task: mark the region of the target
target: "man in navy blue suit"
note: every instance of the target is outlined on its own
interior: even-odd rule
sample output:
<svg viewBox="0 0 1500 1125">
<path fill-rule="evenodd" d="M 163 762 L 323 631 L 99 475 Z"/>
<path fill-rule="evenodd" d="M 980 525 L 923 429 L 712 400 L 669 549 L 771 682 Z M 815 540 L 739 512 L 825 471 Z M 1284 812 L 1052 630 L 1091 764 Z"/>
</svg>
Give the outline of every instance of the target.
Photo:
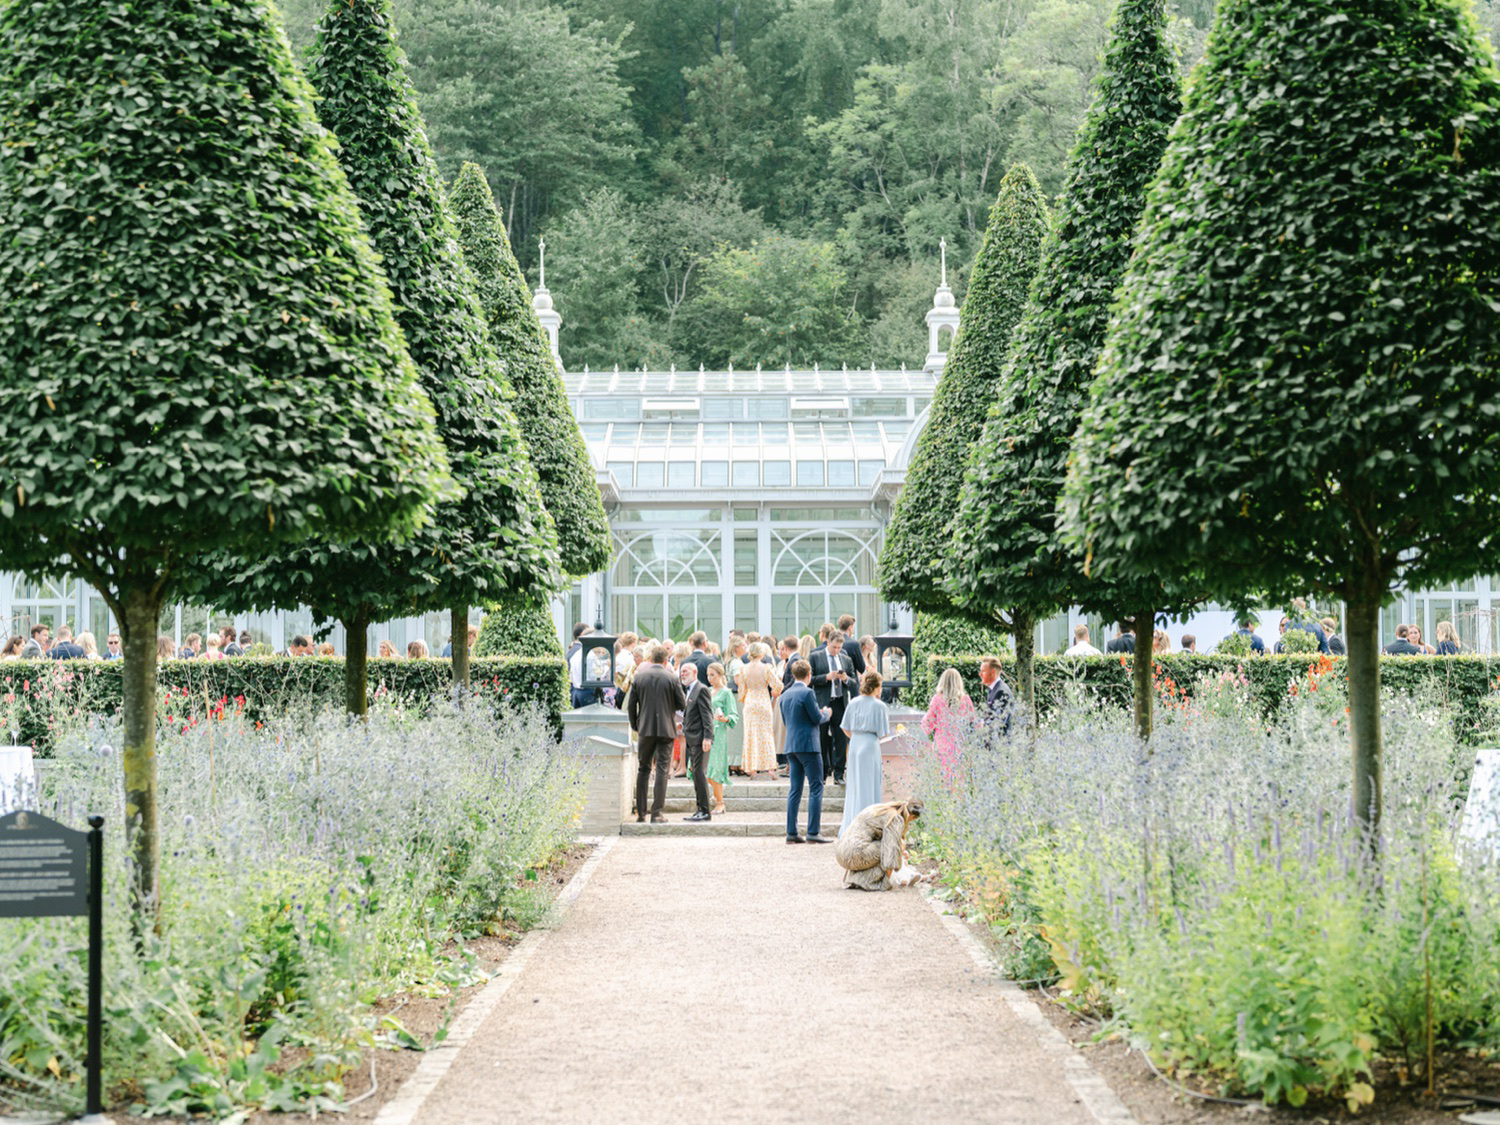
<svg viewBox="0 0 1500 1125">
<path fill-rule="evenodd" d="M 819 732 L 821 724 L 831 716 L 830 709 L 818 707 L 816 696 L 810 686 L 811 666 L 800 658 L 792 665 L 793 685 L 782 693 L 779 706 L 786 731 L 785 752 L 789 768 L 789 787 L 786 822 L 787 844 L 826 843 L 820 837 L 822 796 L 824 787 L 823 766 Z M 807 837 L 799 835 L 797 829 L 804 780 L 809 784 Z"/>
</svg>

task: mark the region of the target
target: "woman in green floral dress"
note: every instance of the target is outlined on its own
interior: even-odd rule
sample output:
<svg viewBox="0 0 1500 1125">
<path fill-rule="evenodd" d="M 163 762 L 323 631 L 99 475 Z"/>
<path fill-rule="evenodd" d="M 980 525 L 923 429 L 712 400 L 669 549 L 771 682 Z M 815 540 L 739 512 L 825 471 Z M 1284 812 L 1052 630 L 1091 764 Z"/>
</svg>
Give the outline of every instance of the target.
<svg viewBox="0 0 1500 1125">
<path fill-rule="evenodd" d="M 708 674 L 709 684 L 713 691 L 712 702 L 714 710 L 714 739 L 705 770 L 706 779 L 714 794 L 713 814 L 722 814 L 726 811 L 723 802 L 723 788 L 729 784 L 729 732 L 738 724 L 738 712 L 733 692 L 727 687 L 725 670 L 722 664 L 716 662 L 709 665 Z"/>
</svg>

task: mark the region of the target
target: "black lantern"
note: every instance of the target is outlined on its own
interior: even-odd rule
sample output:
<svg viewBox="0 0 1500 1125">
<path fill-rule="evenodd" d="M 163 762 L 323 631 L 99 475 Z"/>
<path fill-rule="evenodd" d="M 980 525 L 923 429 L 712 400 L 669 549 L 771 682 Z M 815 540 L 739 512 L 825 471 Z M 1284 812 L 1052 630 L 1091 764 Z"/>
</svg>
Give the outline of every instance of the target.
<svg viewBox="0 0 1500 1125">
<path fill-rule="evenodd" d="M 581 638 L 582 689 L 595 691 L 595 702 L 602 702 L 603 691 L 614 687 L 615 645 L 618 638 L 605 634 L 602 620 L 596 618 L 595 630 Z"/>
<path fill-rule="evenodd" d="M 898 624 L 893 615 L 888 632 L 875 637 L 876 669 L 882 677 L 884 688 L 895 689 L 912 687 L 912 636 L 900 633 Z"/>
</svg>

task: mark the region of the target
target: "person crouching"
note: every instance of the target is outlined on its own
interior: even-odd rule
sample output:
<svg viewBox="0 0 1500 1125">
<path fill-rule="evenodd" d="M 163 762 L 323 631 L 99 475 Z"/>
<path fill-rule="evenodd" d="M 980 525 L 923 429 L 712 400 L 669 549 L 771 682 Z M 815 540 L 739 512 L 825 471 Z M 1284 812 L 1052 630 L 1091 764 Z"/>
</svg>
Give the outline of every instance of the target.
<svg viewBox="0 0 1500 1125">
<path fill-rule="evenodd" d="M 904 864 L 906 853 L 905 838 L 908 827 L 922 812 L 922 804 L 916 800 L 901 802 L 890 802 L 873 805 L 860 813 L 838 839 L 835 857 L 846 872 L 845 883 L 849 888 L 871 891 L 882 891 L 891 889 L 890 875 Z"/>
</svg>

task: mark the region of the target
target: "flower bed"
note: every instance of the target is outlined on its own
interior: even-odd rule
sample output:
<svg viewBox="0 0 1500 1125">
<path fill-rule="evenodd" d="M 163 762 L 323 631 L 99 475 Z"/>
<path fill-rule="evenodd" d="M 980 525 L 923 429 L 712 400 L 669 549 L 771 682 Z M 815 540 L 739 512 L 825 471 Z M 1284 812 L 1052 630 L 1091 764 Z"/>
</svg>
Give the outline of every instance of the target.
<svg viewBox="0 0 1500 1125">
<path fill-rule="evenodd" d="M 1437 699 L 1450 710 L 1459 737 L 1466 743 L 1497 726 L 1495 707 L 1500 686 L 1500 660 L 1487 656 L 1427 657 L 1388 656 L 1381 659 L 1381 679 L 1386 692 Z M 1240 676 L 1263 717 L 1274 718 L 1299 684 L 1305 684 L 1310 674 L 1331 673 L 1333 681 L 1344 682 L 1345 659 L 1310 654 L 1249 657 L 1179 653 L 1155 656 L 1153 663 L 1158 686 L 1169 680 L 1180 698 L 1190 698 L 1206 687 L 1209 691 L 1226 673 Z M 1111 655 L 1096 657 L 1041 656 L 1035 660 L 1036 709 L 1045 717 L 1078 690 L 1095 703 L 1130 710 L 1132 695 L 1130 656 Z M 920 670 L 912 689 L 902 695 L 918 708 L 925 708 L 943 670 L 957 667 L 972 698 L 984 694 L 977 675 L 981 654 L 928 654 L 916 661 Z M 1014 684 L 1014 663 L 1007 656 L 1001 672 Z"/>
<path fill-rule="evenodd" d="M 341 1079 L 364 1045 L 387 1039 L 399 1044 L 399 1027 L 371 1017 L 370 1002 L 405 989 L 443 990 L 476 978 L 469 958 L 441 953 L 449 939 L 499 930 L 517 894 L 525 906 L 527 874 L 574 836 L 582 795 L 577 759 L 561 753 L 545 716 L 535 709 L 509 708 L 498 720 L 485 709 L 375 707 L 367 724 L 351 724 L 342 717 L 254 719 L 231 704 L 210 719 L 165 727 L 160 736 L 163 923 L 135 954 L 129 924 L 117 728 L 96 725 L 64 731 L 43 770 L 41 811 L 73 826 L 95 811 L 107 816 L 105 1082 L 112 1099 L 157 1114 L 227 1114 L 237 1107 L 328 1109 L 342 1101 Z M 0 933 L 0 1105 L 79 1108 L 84 1040 L 84 920 L 10 922 Z"/>
<path fill-rule="evenodd" d="M 1352 1111 L 1372 1099 L 1372 1064 L 1381 1055 L 1421 1076 L 1429 1048 L 1500 1047 L 1500 884 L 1494 858 L 1454 852 L 1469 755 L 1457 748 L 1449 718 L 1440 708 L 1397 696 L 1386 710 L 1386 816 L 1378 860 L 1372 860 L 1351 815 L 1343 696 L 1336 678 L 1290 693 L 1274 724 L 1264 721 L 1249 684 L 1231 674 L 1202 684 L 1194 702 L 1167 710 L 1146 754 L 1130 730 L 1129 714 L 1067 698 L 1029 741 L 968 741 L 957 782 L 945 786 L 931 768 L 924 838 L 1003 940 L 1016 979 L 1057 981 L 1066 1004 L 1102 1018 L 1166 1069 L 1215 1090 L 1299 1105 L 1317 1094 L 1346 1099 Z"/>
</svg>

